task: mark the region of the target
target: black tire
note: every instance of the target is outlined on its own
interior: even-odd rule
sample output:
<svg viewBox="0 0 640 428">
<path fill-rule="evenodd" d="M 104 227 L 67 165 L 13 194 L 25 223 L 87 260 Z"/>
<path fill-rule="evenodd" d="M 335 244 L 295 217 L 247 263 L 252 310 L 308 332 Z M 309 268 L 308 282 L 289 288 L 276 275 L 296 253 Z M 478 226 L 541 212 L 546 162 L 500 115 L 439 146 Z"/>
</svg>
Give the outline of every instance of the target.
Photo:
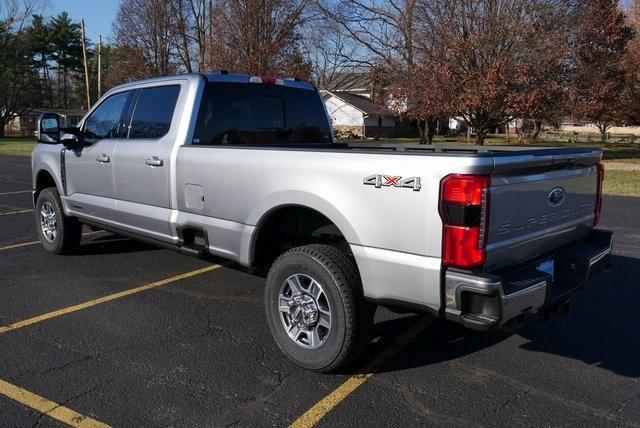
<svg viewBox="0 0 640 428">
<path fill-rule="evenodd" d="M 77 218 L 65 216 L 58 190 L 54 187 L 42 189 L 38 195 L 35 208 L 35 220 L 39 238 L 45 250 L 53 254 L 66 254 L 71 252 L 77 248 L 81 240 L 82 232 L 82 225 Z M 50 207 L 55 215 L 55 236 L 45 236 L 41 222 L 43 206 Z"/>
<path fill-rule="evenodd" d="M 272 335 L 278 346 L 291 361 L 307 369 L 319 372 L 332 372 L 344 367 L 360 355 L 369 341 L 376 306 L 366 302 L 363 296 L 361 282 L 355 263 L 341 251 L 328 245 L 313 244 L 294 248 L 282 254 L 273 264 L 267 277 L 265 293 L 265 307 L 267 319 Z M 331 327 L 320 346 L 314 349 L 307 349 L 295 342 L 288 334 L 282 321 L 279 307 L 281 287 L 293 275 L 308 275 L 321 285 L 331 311 Z"/>
</svg>

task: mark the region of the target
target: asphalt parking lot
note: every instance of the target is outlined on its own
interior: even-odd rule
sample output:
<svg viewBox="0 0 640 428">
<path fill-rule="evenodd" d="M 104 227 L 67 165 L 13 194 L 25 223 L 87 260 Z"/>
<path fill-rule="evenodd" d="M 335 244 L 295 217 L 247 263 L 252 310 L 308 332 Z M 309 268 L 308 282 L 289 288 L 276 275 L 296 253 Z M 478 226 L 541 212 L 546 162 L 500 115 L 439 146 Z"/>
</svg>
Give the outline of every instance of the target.
<svg viewBox="0 0 640 428">
<path fill-rule="evenodd" d="M 67 256 L 50 256 L 38 245 L 30 201 L 30 167 L 28 158 L 0 157 L 0 327 L 0 388 L 0 426 L 87 424 L 102 423 L 115 426 L 285 426 L 298 421 L 301 426 L 319 420 L 319 426 L 339 425 L 352 426 L 475 425 L 508 426 L 537 425 L 639 426 L 640 416 L 640 198 L 606 197 L 602 226 L 614 231 L 615 248 L 614 269 L 599 275 L 573 300 L 570 314 L 542 323 L 531 321 L 515 333 L 475 333 L 452 324 L 410 314 L 400 315 L 381 309 L 377 312 L 374 338 L 365 355 L 350 372 L 337 375 L 311 374 L 288 362 L 273 343 L 264 320 L 262 297 L 263 280 L 232 265 L 220 266 L 223 260 L 203 261 L 106 233 L 87 232 L 80 252 Z"/>
</svg>

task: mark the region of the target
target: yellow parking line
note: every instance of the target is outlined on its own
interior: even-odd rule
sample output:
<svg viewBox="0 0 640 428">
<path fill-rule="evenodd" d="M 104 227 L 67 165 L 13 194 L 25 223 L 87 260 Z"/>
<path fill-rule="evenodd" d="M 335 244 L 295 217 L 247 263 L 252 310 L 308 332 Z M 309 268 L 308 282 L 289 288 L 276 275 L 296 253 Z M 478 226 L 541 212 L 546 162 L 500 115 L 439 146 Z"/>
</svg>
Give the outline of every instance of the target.
<svg viewBox="0 0 640 428">
<path fill-rule="evenodd" d="M 11 245 L 3 247 L 0 247 L 0 251 L 6 250 L 28 246 L 35 245 L 40 243 L 40 241 L 29 241 L 31 242 L 27 242 L 16 244 Z M 94 235 L 99 233 L 103 233 L 106 231 L 94 231 L 96 232 L 91 232 L 83 233 L 82 236 L 87 236 Z"/>
<path fill-rule="evenodd" d="M 20 403 L 43 414 L 73 427 L 110 427 L 108 425 L 78 413 L 72 410 L 40 396 L 7 382 L 0 380 L 0 394 Z"/>
<path fill-rule="evenodd" d="M 0 326 L 0 334 L 15 330 L 57 317 L 82 310 L 94 306 L 128 296 L 194 276 L 221 268 L 223 265 L 219 264 L 215 264 L 210 266 L 174 276 L 142 286 L 105 296 L 79 304 L 57 310 L 34 317 L 20 321 L 14 323 L 6 326 Z"/>
<path fill-rule="evenodd" d="M 25 190 L 21 191 L 18 191 L 2 192 L 1 191 L 0 196 L 7 195 L 19 194 L 26 193 L 31 193 L 31 190 Z"/>
<path fill-rule="evenodd" d="M 0 213 L 0 216 L 4 216 L 9 215 L 19 214 L 33 211 L 33 209 L 28 209 L 24 210 L 14 211 L 12 212 Z"/>
<path fill-rule="evenodd" d="M 29 242 L 28 242 L 17 244 L 7 246 L 3 247 L 0 247 L 0 251 L 6 250 L 23 247 L 26 246 L 34 245 L 40 243 L 40 241 L 31 241 Z"/>
<path fill-rule="evenodd" d="M 393 344 L 386 348 L 375 357 L 364 369 L 364 374 L 353 375 L 346 381 L 332 392 L 317 403 L 291 424 L 290 428 L 305 428 L 314 427 L 321 419 L 365 382 L 374 375 L 376 369 L 389 358 L 397 353 L 405 347 L 418 335 L 434 322 L 435 318 L 428 316 L 424 316 L 403 333 Z"/>
</svg>

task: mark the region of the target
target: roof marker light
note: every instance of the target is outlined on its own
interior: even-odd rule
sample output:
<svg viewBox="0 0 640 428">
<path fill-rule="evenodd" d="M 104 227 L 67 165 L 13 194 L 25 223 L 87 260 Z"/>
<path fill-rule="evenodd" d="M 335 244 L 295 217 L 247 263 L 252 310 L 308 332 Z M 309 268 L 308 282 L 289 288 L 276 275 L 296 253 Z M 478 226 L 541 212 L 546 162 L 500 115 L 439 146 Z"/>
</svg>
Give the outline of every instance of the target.
<svg viewBox="0 0 640 428">
<path fill-rule="evenodd" d="M 249 80 L 250 83 L 256 83 L 266 85 L 284 85 L 284 80 L 279 78 L 264 76 L 252 76 Z"/>
</svg>

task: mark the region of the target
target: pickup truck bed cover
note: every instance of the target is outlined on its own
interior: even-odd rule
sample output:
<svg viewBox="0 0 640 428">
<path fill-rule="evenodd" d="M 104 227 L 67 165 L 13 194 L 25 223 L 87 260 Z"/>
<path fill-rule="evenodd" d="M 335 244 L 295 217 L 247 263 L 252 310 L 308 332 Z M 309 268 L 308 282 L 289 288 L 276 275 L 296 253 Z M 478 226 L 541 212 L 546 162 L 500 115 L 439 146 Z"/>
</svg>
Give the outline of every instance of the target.
<svg viewBox="0 0 640 428">
<path fill-rule="evenodd" d="M 477 146 L 460 144 L 454 145 L 423 145 L 411 143 L 343 143 L 321 144 L 262 144 L 222 145 L 217 148 L 255 149 L 272 150 L 313 151 L 351 151 L 361 153 L 388 153 L 414 155 L 436 155 L 484 157 L 503 157 L 516 155 L 549 156 L 560 155 L 567 156 L 591 154 L 599 156 L 600 150 L 588 147 L 532 147 L 500 145 Z"/>
</svg>

